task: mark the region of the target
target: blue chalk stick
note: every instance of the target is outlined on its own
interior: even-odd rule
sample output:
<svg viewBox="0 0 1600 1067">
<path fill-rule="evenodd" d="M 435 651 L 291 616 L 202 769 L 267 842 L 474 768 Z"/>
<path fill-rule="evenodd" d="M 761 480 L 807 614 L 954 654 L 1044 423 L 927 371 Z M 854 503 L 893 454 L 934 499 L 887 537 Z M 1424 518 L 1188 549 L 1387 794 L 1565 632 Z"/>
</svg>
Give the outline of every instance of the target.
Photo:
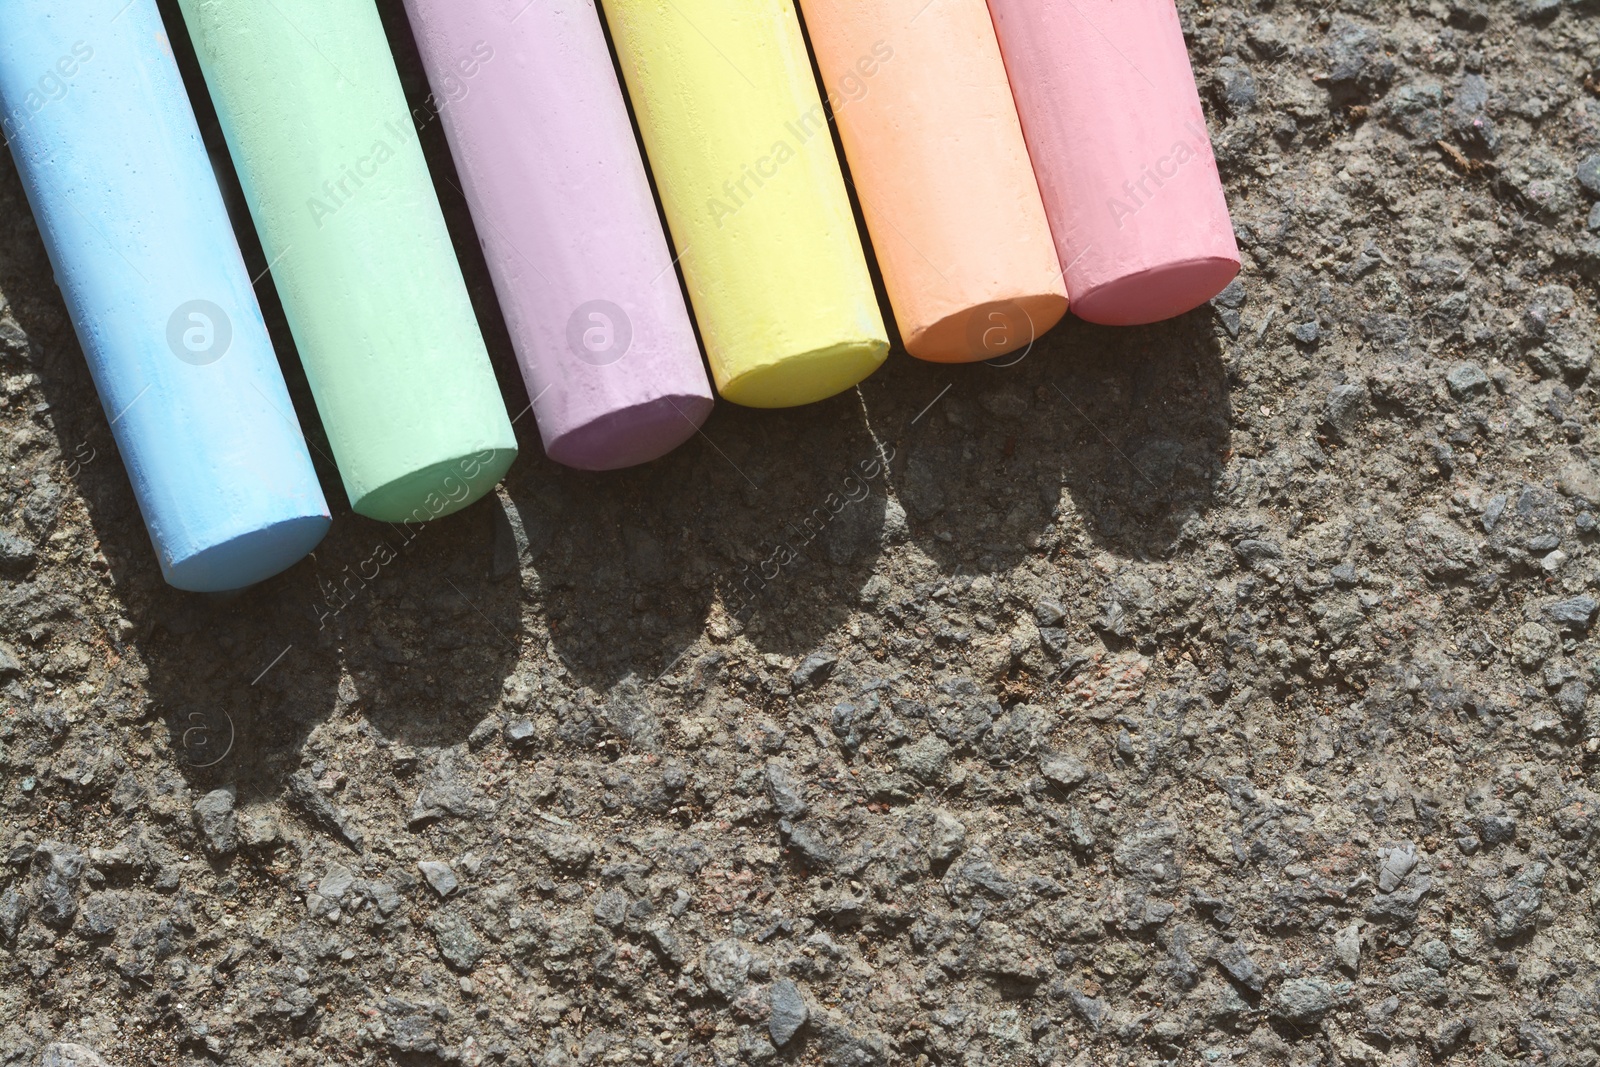
<svg viewBox="0 0 1600 1067">
<path fill-rule="evenodd" d="M 0 127 L 15 159 L 167 582 L 181 589 L 212 592 L 242 588 L 286 569 L 311 551 L 331 525 L 328 510 L 154 0 L 0 0 Z"/>
</svg>

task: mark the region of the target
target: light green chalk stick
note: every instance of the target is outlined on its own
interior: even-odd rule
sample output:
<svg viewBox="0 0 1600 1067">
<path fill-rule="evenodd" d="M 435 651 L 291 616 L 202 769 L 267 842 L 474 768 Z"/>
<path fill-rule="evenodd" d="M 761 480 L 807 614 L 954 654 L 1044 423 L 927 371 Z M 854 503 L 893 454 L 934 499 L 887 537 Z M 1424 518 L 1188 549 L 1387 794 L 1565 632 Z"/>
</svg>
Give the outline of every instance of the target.
<svg viewBox="0 0 1600 1067">
<path fill-rule="evenodd" d="M 179 0 L 354 511 L 387 522 L 423 521 L 460 509 L 494 487 L 516 454 L 515 437 L 478 327 L 373 0 Z"/>
</svg>

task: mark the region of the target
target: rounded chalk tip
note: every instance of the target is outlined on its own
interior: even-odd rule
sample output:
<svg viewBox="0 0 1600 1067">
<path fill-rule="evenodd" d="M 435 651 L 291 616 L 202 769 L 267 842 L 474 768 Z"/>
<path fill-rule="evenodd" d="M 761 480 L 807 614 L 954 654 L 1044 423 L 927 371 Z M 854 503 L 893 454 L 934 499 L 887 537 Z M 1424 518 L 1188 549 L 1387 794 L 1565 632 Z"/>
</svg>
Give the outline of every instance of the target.
<svg viewBox="0 0 1600 1067">
<path fill-rule="evenodd" d="M 1081 292 L 1073 292 L 1071 310 L 1080 318 L 1092 323 L 1111 326 L 1136 326 L 1162 321 L 1191 311 L 1217 296 L 1239 272 L 1242 264 L 1237 256 L 1211 256 L 1177 261 L 1117 278 Z"/>
<path fill-rule="evenodd" d="M 575 469 L 589 471 L 611 471 L 648 463 L 668 454 L 698 432 L 714 407 L 714 399 L 706 393 L 671 394 L 610 412 L 573 428 L 546 442 L 546 453 L 553 461 Z"/>
<path fill-rule="evenodd" d="M 921 360 L 938 363 L 972 363 L 1025 353 L 1037 339 L 1060 322 L 1068 310 L 1068 300 L 1062 291 L 1053 291 L 994 301 L 961 309 L 908 336 L 904 341 L 908 353 Z"/>
<path fill-rule="evenodd" d="M 365 517 L 390 523 L 423 523 L 455 513 L 480 499 L 499 483 L 517 455 L 516 447 L 486 447 L 479 450 L 462 453 L 400 476 L 351 500 L 352 510 Z"/>
<path fill-rule="evenodd" d="M 161 552 L 163 576 L 169 584 L 181 590 L 202 593 L 216 593 L 240 590 L 270 578 L 288 569 L 311 552 L 327 533 L 331 525 L 331 517 L 325 512 L 284 519 L 246 532 L 177 560 L 168 561 Z"/>
<path fill-rule="evenodd" d="M 752 367 L 721 385 L 719 391 L 724 399 L 740 405 L 758 408 L 779 408 L 799 406 L 824 400 L 853 387 L 872 374 L 886 360 L 889 344 L 886 338 L 872 337 L 782 357 L 770 363 Z"/>
</svg>

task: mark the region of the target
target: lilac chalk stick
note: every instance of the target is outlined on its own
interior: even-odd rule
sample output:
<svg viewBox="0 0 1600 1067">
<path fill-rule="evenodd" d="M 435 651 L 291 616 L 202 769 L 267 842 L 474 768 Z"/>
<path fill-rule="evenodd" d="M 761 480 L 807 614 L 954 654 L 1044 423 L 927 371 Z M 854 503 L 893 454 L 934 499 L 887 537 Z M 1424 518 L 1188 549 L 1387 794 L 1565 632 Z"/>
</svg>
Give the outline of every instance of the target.
<svg viewBox="0 0 1600 1067">
<path fill-rule="evenodd" d="M 557 462 L 584 470 L 615 469 L 654 460 L 693 435 L 712 409 L 713 397 L 593 0 L 527 4 L 527 0 L 404 0 L 529 390 L 547 453 Z"/>
</svg>

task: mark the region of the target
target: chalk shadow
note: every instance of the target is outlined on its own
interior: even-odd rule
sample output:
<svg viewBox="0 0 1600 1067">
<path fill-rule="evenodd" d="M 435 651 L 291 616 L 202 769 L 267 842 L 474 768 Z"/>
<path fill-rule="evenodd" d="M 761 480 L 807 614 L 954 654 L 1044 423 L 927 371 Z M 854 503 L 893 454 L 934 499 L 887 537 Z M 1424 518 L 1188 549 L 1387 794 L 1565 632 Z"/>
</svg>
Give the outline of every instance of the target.
<svg viewBox="0 0 1600 1067">
<path fill-rule="evenodd" d="M 280 796 L 290 775 L 338 763 L 326 745 L 307 751 L 310 734 L 331 718 L 370 725 L 382 743 L 453 746 L 499 706 L 503 684 L 524 657 L 538 661 L 546 649 L 529 647 L 529 620 L 547 622 L 549 649 L 579 685 L 602 696 L 630 679 L 644 684 L 676 669 L 710 626 L 740 628 L 759 651 L 801 658 L 846 623 L 889 542 L 907 538 L 947 573 L 1001 573 L 1051 546 L 1053 533 L 1074 509 L 1098 546 L 1127 559 L 1159 559 L 1181 544 L 1185 520 L 1212 507 L 1231 419 L 1225 376 L 1209 310 L 1146 329 L 1108 330 L 1069 320 L 1008 366 L 943 367 L 914 360 L 896 345 L 886 366 L 856 390 L 802 410 L 755 411 L 721 403 L 699 437 L 654 465 L 602 476 L 565 470 L 545 459 L 531 414 L 516 423 L 522 454 L 502 489 L 521 527 L 521 545 L 492 498 L 413 533 L 351 515 L 269 274 L 257 288 L 336 525 L 315 556 L 273 580 L 233 597 L 198 597 L 165 587 L 63 305 L 18 286 L 51 270 L 35 229 L 18 225 L 0 240 L 0 287 L 18 295 L 12 311 L 34 343 L 27 364 L 42 376 L 59 444 L 58 471 L 86 444 L 96 458 L 73 464 L 69 481 L 82 496 L 133 632 L 116 651 L 144 663 L 152 711 L 166 723 L 175 759 L 196 789 L 232 782 L 245 800 Z M 509 410 L 520 413 L 527 397 L 439 122 L 420 131 L 425 152 Z M 174 31 L 172 40 L 253 276 L 267 270 L 186 36 Z M 382 12 L 407 93 L 415 104 L 429 92 L 399 7 Z M 0 168 L 0 211 L 28 212 L 10 157 Z M 160 0 L 169 27 L 182 26 L 173 0 Z M 204 725 L 204 745 L 192 746 L 194 723 Z M 226 723 L 227 755 L 216 757 Z"/>
<path fill-rule="evenodd" d="M 877 456 L 853 392 L 799 412 L 751 411 L 723 403 L 693 441 L 647 467 L 601 475 L 564 470 L 536 455 L 520 462 L 505 482 L 527 539 L 522 582 L 531 609 L 546 619 L 553 653 L 581 684 L 601 694 L 628 677 L 647 684 L 675 667 L 712 621 L 742 631 L 764 648 L 808 651 L 847 617 L 857 591 L 877 565 L 885 502 L 882 479 L 863 477 L 859 467 Z"/>
<path fill-rule="evenodd" d="M 250 273 L 293 400 L 334 519 L 333 530 L 312 556 L 267 582 L 237 594 L 201 595 L 176 591 L 163 582 L 128 479 L 60 295 L 29 292 L 52 270 L 34 223 L 9 228 L 0 249 L 0 289 L 18 295 L 11 310 L 31 341 L 27 362 L 40 376 L 52 414 L 57 446 L 41 457 L 55 481 L 80 494 L 132 634 L 110 638 L 116 656 L 136 658 L 147 670 L 148 716 L 160 721 L 175 764 L 198 790 L 232 783 L 243 801 L 277 797 L 291 773 L 314 766 L 304 752 L 309 734 L 330 717 L 360 712 L 384 743 L 430 746 L 458 744 L 494 708 L 521 649 L 521 607 L 516 589 L 495 581 L 488 565 L 494 537 L 494 502 L 483 501 L 457 515 L 402 530 L 351 513 L 275 290 L 178 10 L 169 0 L 160 7 Z M 0 211 L 31 221 L 31 213 L 9 153 L 0 152 Z M 495 367 L 504 384 L 508 371 L 502 359 Z M 440 144 L 429 161 L 439 167 Z M 50 530 L 31 531 L 40 541 Z"/>
<path fill-rule="evenodd" d="M 1057 543 L 1062 525 L 1078 515 L 1097 545 L 1123 558 L 1146 560 L 1164 558 L 1180 544 L 1186 522 L 1212 508 L 1229 439 L 1231 416 L 1226 377 L 1209 307 L 1165 323 L 1122 330 L 1098 327 L 1070 317 L 1038 340 L 1024 359 L 1013 356 L 974 366 L 899 365 L 862 387 L 875 424 L 896 442 L 894 484 L 915 543 L 948 573 L 999 574 Z"/>
</svg>

